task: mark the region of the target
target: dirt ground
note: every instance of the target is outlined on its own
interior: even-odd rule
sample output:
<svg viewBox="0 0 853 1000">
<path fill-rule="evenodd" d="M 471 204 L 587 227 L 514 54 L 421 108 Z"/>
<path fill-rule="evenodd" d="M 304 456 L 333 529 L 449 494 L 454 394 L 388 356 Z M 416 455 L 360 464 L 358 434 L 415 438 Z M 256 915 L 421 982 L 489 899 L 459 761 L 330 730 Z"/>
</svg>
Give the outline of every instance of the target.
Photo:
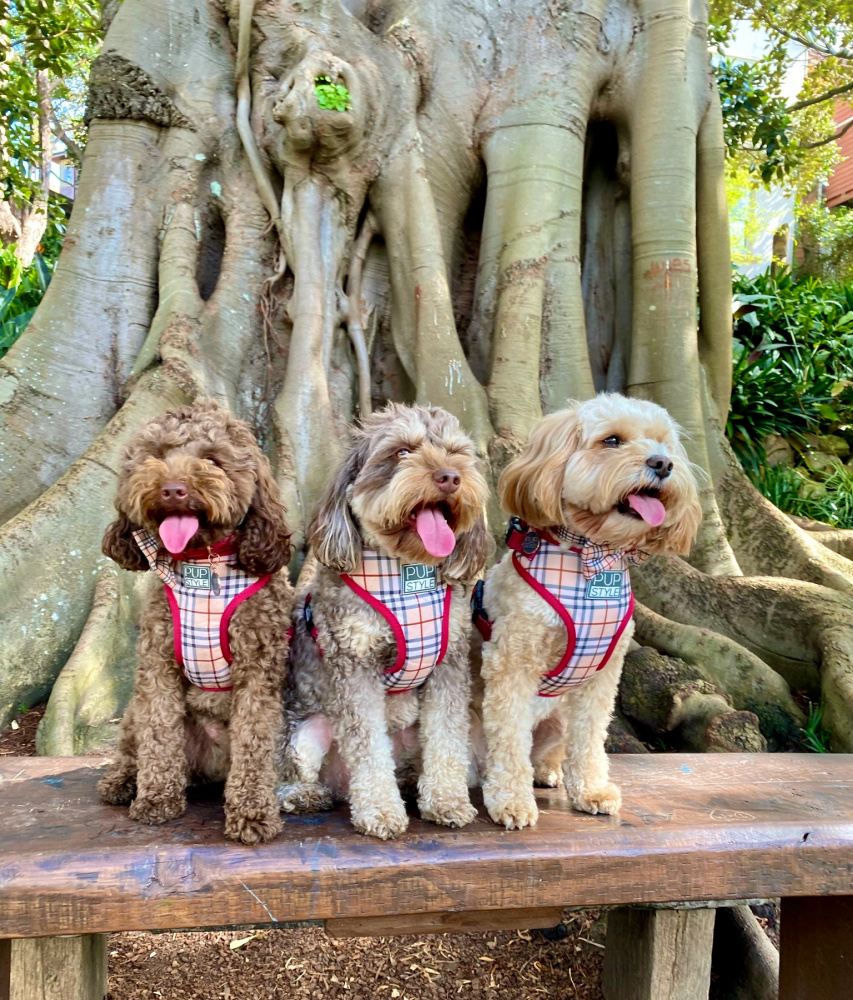
<svg viewBox="0 0 853 1000">
<path fill-rule="evenodd" d="M 170 1000 L 372 1000 L 483 1000 L 500 997 L 510 1000 L 603 1000 L 600 984 L 603 959 L 603 931 L 594 912 L 566 914 L 559 933 L 566 936 L 551 941 L 540 931 L 524 931 L 415 937 L 330 939 L 321 927 L 253 931 L 228 931 L 155 934 L 136 932 L 109 935 L 109 1000 L 140 1000 L 158 997 Z M 0 732 L 0 756 L 35 754 L 35 734 L 44 706 L 29 711 L 17 720 L 18 728 Z"/>
</svg>

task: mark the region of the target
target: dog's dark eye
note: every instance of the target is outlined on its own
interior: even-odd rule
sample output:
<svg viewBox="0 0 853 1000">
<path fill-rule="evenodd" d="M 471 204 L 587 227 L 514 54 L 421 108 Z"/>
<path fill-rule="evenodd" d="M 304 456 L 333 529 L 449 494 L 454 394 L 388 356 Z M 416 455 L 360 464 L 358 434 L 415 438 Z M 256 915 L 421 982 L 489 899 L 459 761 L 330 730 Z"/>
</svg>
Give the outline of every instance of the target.
<svg viewBox="0 0 853 1000">
<path fill-rule="evenodd" d="M 219 463 L 214 458 L 210 457 L 206 457 L 206 461 L 211 464 L 215 466 L 219 467 Z"/>
<path fill-rule="evenodd" d="M 619 446 L 621 442 L 620 438 L 615 435 L 611 435 L 603 440 L 604 445 L 610 448 L 615 448 Z"/>
<path fill-rule="evenodd" d="M 410 454 L 411 450 L 406 448 L 402 448 L 396 452 L 396 458 L 400 459 Z"/>
</svg>

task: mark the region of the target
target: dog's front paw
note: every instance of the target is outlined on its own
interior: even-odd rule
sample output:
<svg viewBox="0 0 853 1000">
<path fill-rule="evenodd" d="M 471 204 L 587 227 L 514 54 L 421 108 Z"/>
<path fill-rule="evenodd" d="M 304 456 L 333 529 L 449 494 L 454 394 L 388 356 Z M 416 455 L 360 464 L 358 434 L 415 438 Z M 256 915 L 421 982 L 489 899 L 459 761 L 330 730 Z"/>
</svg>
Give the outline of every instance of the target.
<svg viewBox="0 0 853 1000">
<path fill-rule="evenodd" d="M 137 790 L 135 774 L 130 774 L 123 768 L 114 767 L 109 769 L 102 777 L 98 783 L 98 791 L 102 800 L 109 804 L 121 806 L 130 804 L 136 795 Z"/>
<path fill-rule="evenodd" d="M 333 808 L 334 803 L 332 794 L 329 788 L 320 782 L 292 782 L 279 785 L 276 793 L 279 809 L 286 813 L 297 814 L 327 811 Z"/>
<path fill-rule="evenodd" d="M 351 814 L 353 825 L 358 832 L 385 840 L 393 839 L 402 834 L 407 830 L 409 820 L 402 800 L 398 803 L 388 804 L 383 808 L 374 806 L 360 809 L 351 806 Z"/>
<path fill-rule="evenodd" d="M 477 810 L 471 803 L 467 796 L 463 798 L 441 800 L 438 796 L 422 795 L 418 801 L 419 813 L 424 820 L 451 827 L 462 827 L 472 822 L 477 816 Z"/>
<path fill-rule="evenodd" d="M 175 795 L 173 796 L 157 796 L 137 797 L 130 806 L 129 814 L 132 819 L 138 822 L 154 825 L 161 824 L 181 816 L 186 808 L 186 799 L 184 795 Z"/>
<path fill-rule="evenodd" d="M 277 810 L 265 812 L 264 811 L 246 812 L 236 808 L 226 806 L 224 832 L 227 838 L 249 845 L 271 841 L 282 829 L 283 824 Z"/>
<path fill-rule="evenodd" d="M 569 799 L 573 807 L 578 810 L 593 814 L 603 814 L 612 815 L 618 813 L 621 807 L 621 793 L 619 787 L 612 782 L 608 783 L 598 788 L 569 788 Z"/>
<path fill-rule="evenodd" d="M 488 782 L 484 785 L 483 792 L 484 801 L 491 818 L 496 824 L 504 826 L 508 830 L 519 829 L 536 824 L 539 813 L 535 798 L 531 789 L 514 795 L 501 788 L 492 786 Z"/>
</svg>

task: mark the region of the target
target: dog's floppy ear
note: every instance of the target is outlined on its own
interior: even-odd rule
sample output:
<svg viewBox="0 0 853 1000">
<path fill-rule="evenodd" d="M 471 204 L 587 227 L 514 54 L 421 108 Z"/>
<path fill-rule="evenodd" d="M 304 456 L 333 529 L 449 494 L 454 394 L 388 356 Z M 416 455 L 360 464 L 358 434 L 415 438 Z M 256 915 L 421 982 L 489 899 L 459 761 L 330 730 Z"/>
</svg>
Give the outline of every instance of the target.
<svg viewBox="0 0 853 1000">
<path fill-rule="evenodd" d="M 278 487 L 274 479 L 266 456 L 259 454 L 257 460 L 257 477 L 252 502 L 240 529 L 238 552 L 238 562 L 251 574 L 261 576 L 277 572 L 288 563 L 290 556 L 290 536 Z"/>
<path fill-rule="evenodd" d="M 507 465 L 498 481 L 498 495 L 502 509 L 533 526 L 544 528 L 562 523 L 563 519 L 562 491 L 566 464 L 580 443 L 580 425 L 576 404 L 571 408 L 555 412 L 545 417 L 535 425 L 520 454 Z"/>
<path fill-rule="evenodd" d="M 465 583 L 470 583 L 477 579 L 482 573 L 495 550 L 495 542 L 487 528 L 484 516 L 480 514 L 472 528 L 458 536 L 454 550 L 441 566 L 442 578 Z"/>
<path fill-rule="evenodd" d="M 308 530 L 308 540 L 317 559 L 323 564 L 342 573 L 352 573 L 359 565 L 362 545 L 360 534 L 349 505 L 349 491 L 365 462 L 369 449 L 369 442 L 362 438 L 354 445 L 332 481 L 328 486 Z"/>
<path fill-rule="evenodd" d="M 132 571 L 141 571 L 150 569 L 148 561 L 138 545 L 132 534 L 134 526 L 124 513 L 120 512 L 118 517 L 107 527 L 102 544 L 102 550 L 105 555 L 117 563 L 121 568 Z"/>
</svg>

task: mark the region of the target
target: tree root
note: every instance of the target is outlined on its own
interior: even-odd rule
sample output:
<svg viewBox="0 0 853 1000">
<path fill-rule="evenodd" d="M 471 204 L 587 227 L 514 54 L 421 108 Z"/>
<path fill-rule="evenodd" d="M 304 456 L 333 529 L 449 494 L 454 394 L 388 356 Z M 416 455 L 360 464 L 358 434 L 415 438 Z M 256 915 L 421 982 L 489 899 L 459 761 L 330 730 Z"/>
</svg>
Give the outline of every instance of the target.
<svg viewBox="0 0 853 1000">
<path fill-rule="evenodd" d="M 693 751 L 761 752 L 767 749 L 767 744 L 759 729 L 759 720 L 753 713 L 735 710 L 726 696 L 701 675 L 701 671 L 681 660 L 660 654 L 652 648 L 644 647 L 628 654 L 625 659 L 620 689 L 620 704 L 626 714 L 657 734 L 675 732 L 685 747 Z"/>
<path fill-rule="evenodd" d="M 37 754 L 49 756 L 73 756 L 109 745 L 116 738 L 115 719 L 123 713 L 132 692 L 135 658 L 136 629 L 141 601 L 141 593 L 151 581 L 141 575 L 126 573 L 111 566 L 103 568 L 98 575 L 91 612 L 74 651 L 58 675 L 36 736 Z"/>
<path fill-rule="evenodd" d="M 778 1000 L 779 955 L 749 907 L 742 905 L 733 907 L 722 907 L 717 910 L 714 934 L 714 952 L 712 960 L 712 967 L 718 975 L 717 984 L 717 995 L 728 1000 Z"/>
<path fill-rule="evenodd" d="M 73 650 L 88 617 L 97 574 L 109 562 L 100 552 L 102 534 L 111 516 L 117 469 L 121 450 L 140 424 L 170 407 L 187 403 L 187 398 L 156 370 L 144 376 L 126 403 L 88 450 L 53 487 L 0 529 L 0 727 L 5 726 L 20 703 L 33 704 L 48 695 L 56 675 Z"/>
<path fill-rule="evenodd" d="M 660 615 L 691 626 L 699 623 L 739 643 L 781 673 L 793 688 L 814 692 L 819 684 L 825 710 L 824 719 L 836 751 L 853 751 L 853 600 L 836 591 L 807 582 L 756 577 L 720 578 L 706 576 L 679 559 L 655 557 L 632 573 L 637 598 Z"/>
<path fill-rule="evenodd" d="M 731 639 L 708 628 L 677 623 L 660 616 L 637 602 L 635 609 L 635 636 L 642 644 L 651 646 L 672 657 L 677 657 L 700 670 L 701 675 L 725 692 L 736 709 L 749 711 L 758 716 L 762 732 L 774 749 L 788 749 L 799 744 L 800 730 L 806 718 L 791 696 L 789 686 L 781 676 L 759 657 Z"/>
</svg>

